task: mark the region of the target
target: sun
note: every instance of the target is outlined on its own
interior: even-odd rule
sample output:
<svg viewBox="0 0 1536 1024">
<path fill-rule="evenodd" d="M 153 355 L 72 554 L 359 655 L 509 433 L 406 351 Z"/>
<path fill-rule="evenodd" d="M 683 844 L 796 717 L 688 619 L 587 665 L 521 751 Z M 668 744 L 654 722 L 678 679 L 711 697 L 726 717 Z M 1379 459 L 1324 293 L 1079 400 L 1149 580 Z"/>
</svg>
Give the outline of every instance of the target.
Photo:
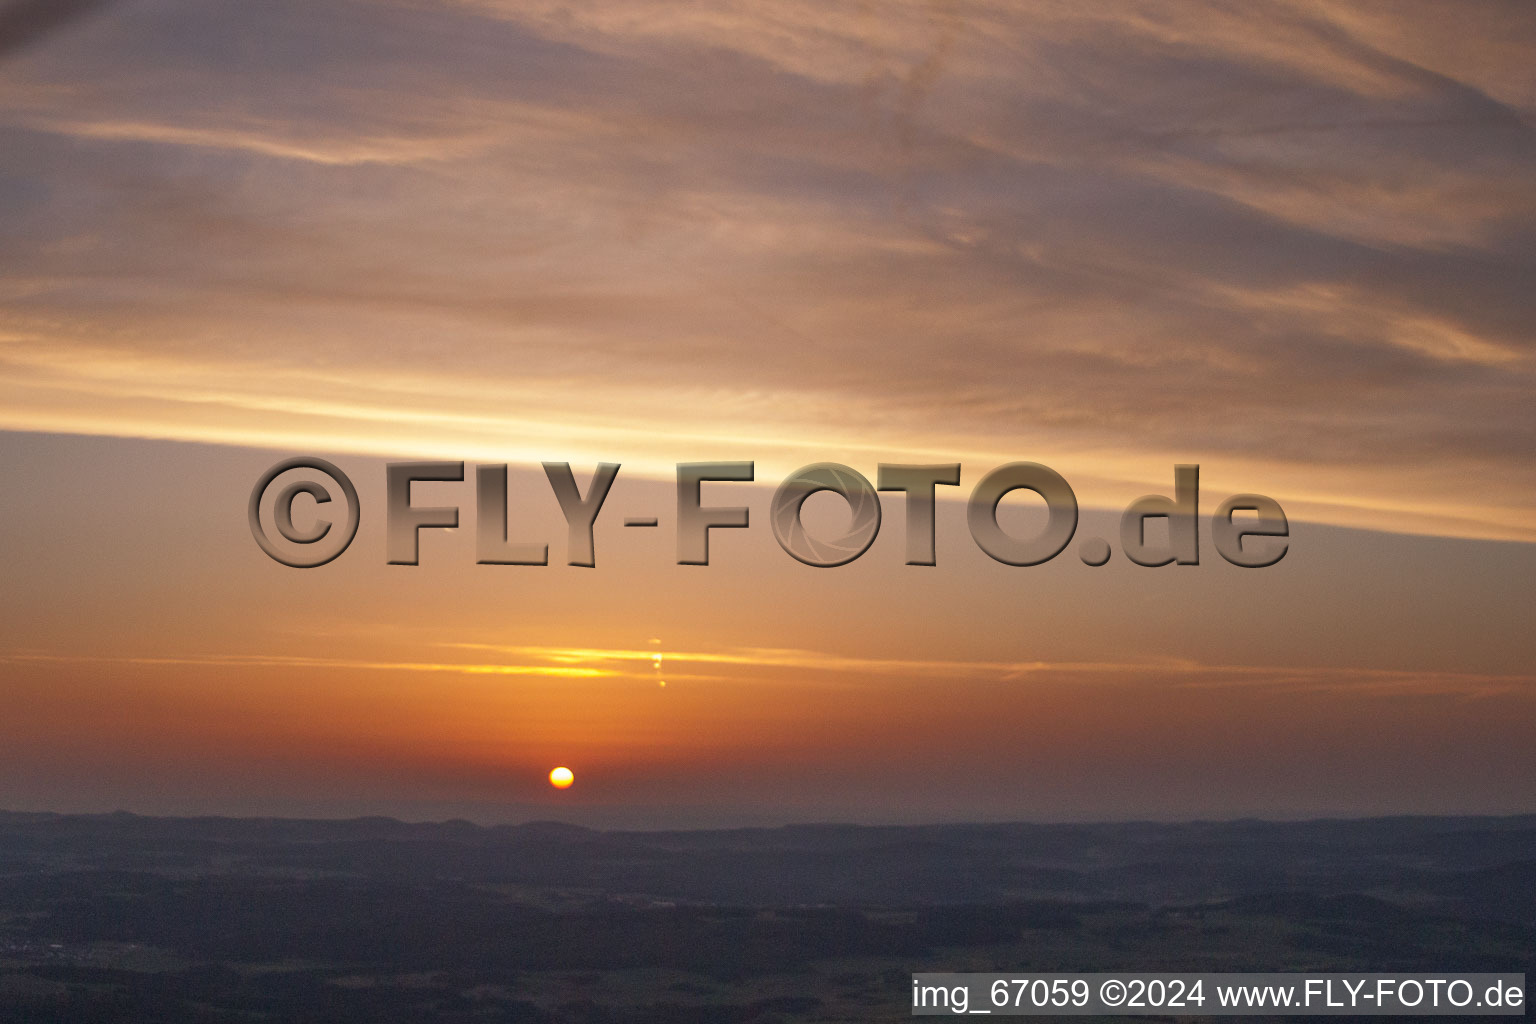
<svg viewBox="0 0 1536 1024">
<path fill-rule="evenodd" d="M 551 770 L 549 774 L 550 785 L 558 789 L 567 789 L 574 783 L 574 774 L 568 767 L 560 766 Z"/>
</svg>

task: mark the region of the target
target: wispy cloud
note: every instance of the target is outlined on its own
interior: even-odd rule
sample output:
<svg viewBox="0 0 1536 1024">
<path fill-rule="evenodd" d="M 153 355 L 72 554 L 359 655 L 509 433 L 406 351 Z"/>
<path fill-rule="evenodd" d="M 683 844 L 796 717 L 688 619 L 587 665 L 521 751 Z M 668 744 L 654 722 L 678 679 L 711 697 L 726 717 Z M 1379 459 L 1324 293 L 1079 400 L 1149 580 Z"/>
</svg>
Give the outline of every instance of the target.
<svg viewBox="0 0 1536 1024">
<path fill-rule="evenodd" d="M 99 656 L 17 651 L 0 655 L 0 661 L 17 662 L 44 662 L 163 667 L 249 668 L 282 670 L 319 669 L 379 672 L 448 673 L 467 675 L 528 676 L 579 679 L 598 678 L 615 674 L 600 668 L 577 666 L 492 663 L 447 663 L 408 661 L 393 661 L 257 654 L 106 655 Z"/>
<path fill-rule="evenodd" d="M 1105 504 L 1164 485 L 1169 461 L 1201 461 L 1313 518 L 1398 529 L 1518 539 L 1535 537 L 1536 311 L 1529 284 L 1536 271 L 1536 15 L 1519 3 L 1450 15 L 1439 5 L 1287 4 L 893 4 L 880 10 L 788 0 L 748 4 L 278 2 L 257 7 L 137 0 L 6 61 L 0 82 L 0 426 L 365 451 L 617 459 L 654 469 L 727 443 L 770 473 L 810 459 L 936 453 L 974 463 L 1029 456 L 1105 482 Z"/>
<path fill-rule="evenodd" d="M 1217 665 L 1164 657 L 1137 662 L 1025 661 L 868 657 L 809 650 L 770 648 L 738 648 L 709 651 L 569 647 L 448 642 L 438 647 L 498 657 L 493 662 L 378 660 L 316 656 L 224 653 L 85 655 L 29 650 L 0 652 L 0 662 L 238 669 L 450 674 L 583 680 L 652 680 L 668 676 L 693 683 L 783 681 L 785 672 L 813 674 L 819 687 L 840 677 L 872 677 L 886 681 L 909 679 L 1010 683 L 1079 679 L 1182 689 L 1242 688 L 1246 690 L 1303 694 L 1345 691 L 1362 694 L 1450 696 L 1472 698 L 1513 694 L 1536 695 L 1536 675 L 1314 666 Z"/>
<path fill-rule="evenodd" d="M 1348 689 L 1362 692 L 1431 693 L 1474 695 L 1536 691 L 1536 676 L 1436 671 L 1372 669 L 1331 666 L 1257 666 L 1204 664 L 1184 659 L 1151 659 L 1137 662 L 1019 661 L 867 657 L 808 650 L 769 648 L 742 648 L 712 651 L 671 651 L 655 647 L 644 649 L 585 648 L 452 642 L 440 646 L 458 650 L 495 653 L 523 661 L 531 660 L 573 667 L 596 666 L 647 678 L 658 670 L 670 672 L 682 665 L 685 677 L 696 666 L 724 669 L 790 669 L 832 674 L 872 675 L 890 678 L 941 678 L 1011 682 L 1031 677 L 1089 676 L 1104 679 L 1136 680 L 1163 686 L 1204 688 L 1234 686 L 1303 692 Z"/>
<path fill-rule="evenodd" d="M 77 139 L 148 143 L 239 152 L 337 167 L 371 164 L 399 165 L 461 159 L 484 144 L 475 138 L 404 136 L 380 136 L 309 138 L 293 136 L 283 126 L 222 127 L 194 127 L 145 121 L 91 121 L 41 120 L 28 123 L 29 128 Z"/>
<path fill-rule="evenodd" d="M 107 6 L 109 0 L 5 0 L 0 6 L 0 58 L 34 44 L 74 21 Z"/>
</svg>

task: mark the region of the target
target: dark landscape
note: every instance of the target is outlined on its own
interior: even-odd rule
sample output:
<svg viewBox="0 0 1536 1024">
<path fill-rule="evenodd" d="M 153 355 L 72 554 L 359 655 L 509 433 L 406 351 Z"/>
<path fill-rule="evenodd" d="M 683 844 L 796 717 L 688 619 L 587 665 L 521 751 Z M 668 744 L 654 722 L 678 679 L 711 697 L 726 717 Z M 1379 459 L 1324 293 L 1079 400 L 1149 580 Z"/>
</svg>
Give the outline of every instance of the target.
<svg viewBox="0 0 1536 1024">
<path fill-rule="evenodd" d="M 409 824 L 391 820 L 171 819 L 0 813 L 0 1019 L 9 1021 L 700 1022 L 893 1020 L 906 1017 L 909 974 L 922 970 L 1530 970 L 1536 948 L 1536 818 L 1408 818 L 1344 821 L 1073 825 L 810 826 L 689 832 L 600 832 L 550 822 L 486 828 L 463 822 Z"/>
</svg>

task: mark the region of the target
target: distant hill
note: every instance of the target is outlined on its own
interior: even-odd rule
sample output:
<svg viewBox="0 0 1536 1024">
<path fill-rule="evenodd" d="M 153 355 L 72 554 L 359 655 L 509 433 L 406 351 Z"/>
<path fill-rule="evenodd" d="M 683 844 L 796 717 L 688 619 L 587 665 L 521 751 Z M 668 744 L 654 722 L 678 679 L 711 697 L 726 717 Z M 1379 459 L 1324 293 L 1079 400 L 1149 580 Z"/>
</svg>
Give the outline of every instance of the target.
<svg viewBox="0 0 1536 1024">
<path fill-rule="evenodd" d="M 386 818 L 323 820 L 71 816 L 0 812 L 0 873 L 92 870 L 140 871 L 185 877 L 202 874 L 449 879 L 478 884 L 516 885 L 713 904 L 943 904 L 1035 899 L 1130 900 L 1157 903 L 1226 899 L 1246 894 L 1297 891 L 1329 893 L 1368 892 L 1391 898 L 1440 901 L 1517 921 L 1536 924 L 1536 816 L 1492 818 L 1413 817 L 1348 820 L 1043 825 L 1025 824 L 866 826 L 823 824 L 757 829 L 686 831 L 597 831 L 550 821 L 488 828 L 466 822 L 406 823 Z"/>
</svg>

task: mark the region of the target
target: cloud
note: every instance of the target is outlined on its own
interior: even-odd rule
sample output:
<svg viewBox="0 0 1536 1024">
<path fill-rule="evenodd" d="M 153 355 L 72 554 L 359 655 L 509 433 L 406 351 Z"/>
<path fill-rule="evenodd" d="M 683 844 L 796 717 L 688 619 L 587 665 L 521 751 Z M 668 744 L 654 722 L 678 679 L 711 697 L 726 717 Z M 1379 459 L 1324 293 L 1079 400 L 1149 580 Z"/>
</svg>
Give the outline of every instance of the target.
<svg viewBox="0 0 1536 1024">
<path fill-rule="evenodd" d="M 0 4 L 0 58 L 35 44 L 48 35 L 87 15 L 105 7 L 110 0 L 9 0 Z"/>
<path fill-rule="evenodd" d="M 1032 456 L 1105 481 L 1104 502 L 1143 493 L 1175 461 L 1201 461 L 1335 522 L 1517 538 L 1535 536 L 1533 275 L 1536 271 L 1536 75 L 1517 57 L 1536 29 L 1528 7 L 1448 19 L 1436 5 L 1406 5 L 1392 18 L 1359 4 L 1006 4 L 847 6 L 781 0 L 749 4 L 266 3 L 233 7 L 141 0 L 0 67 L 0 393 L 8 410 L 0 425 L 382 451 L 496 451 L 662 465 L 693 455 L 691 439 L 730 438 L 734 455 L 787 465 L 857 453 L 937 452 L 973 462 Z"/>
<path fill-rule="evenodd" d="M 302 655 L 238 654 L 88 655 L 19 650 L 0 652 L 0 662 L 165 668 L 261 669 L 521 677 L 586 681 L 655 681 L 661 668 L 671 679 L 696 683 L 783 681 L 785 669 L 802 681 L 809 672 L 822 692 L 837 679 L 865 679 L 885 688 L 900 680 L 1016 683 L 1023 680 L 1062 685 L 1077 677 L 1086 682 L 1142 685 L 1167 691 L 1239 688 L 1247 692 L 1295 695 L 1345 693 L 1402 697 L 1412 695 L 1473 699 L 1502 695 L 1528 696 L 1536 692 L 1536 678 L 1531 675 L 1321 666 L 1208 665 L 1180 659 L 1158 659 L 1133 663 L 892 658 L 873 658 L 801 649 L 745 648 L 699 651 L 606 649 L 449 642 L 437 647 L 499 657 L 493 662 L 378 660 Z"/>
<path fill-rule="evenodd" d="M 197 654 L 142 656 L 104 656 L 66 655 L 35 652 L 12 652 L 0 655 L 0 661 L 133 666 L 280 669 L 290 670 L 315 669 L 378 672 L 445 673 L 475 676 L 522 676 L 582 679 L 599 678 L 613 674 L 602 669 L 576 666 L 398 661 L 386 661 L 299 656 L 220 654 Z"/>
<path fill-rule="evenodd" d="M 1285 692 L 1352 692 L 1476 696 L 1507 693 L 1529 693 L 1536 689 L 1536 678 L 1528 675 L 1320 666 L 1299 667 L 1212 665 L 1181 659 L 1155 659 L 1139 662 L 989 661 L 983 660 L 864 657 L 811 650 L 772 648 L 746 648 L 704 651 L 581 648 L 473 643 L 442 643 L 443 648 L 508 656 L 569 667 L 585 667 L 616 674 L 626 665 L 663 666 L 671 675 L 698 680 L 697 665 L 729 673 L 789 669 L 835 675 L 869 675 L 883 680 L 913 678 L 1013 682 L 1036 676 L 1061 682 L 1075 675 L 1100 680 L 1141 681 L 1163 687 L 1204 689 L 1228 687 Z M 626 674 L 651 679 L 652 673 L 630 668 Z"/>
</svg>

